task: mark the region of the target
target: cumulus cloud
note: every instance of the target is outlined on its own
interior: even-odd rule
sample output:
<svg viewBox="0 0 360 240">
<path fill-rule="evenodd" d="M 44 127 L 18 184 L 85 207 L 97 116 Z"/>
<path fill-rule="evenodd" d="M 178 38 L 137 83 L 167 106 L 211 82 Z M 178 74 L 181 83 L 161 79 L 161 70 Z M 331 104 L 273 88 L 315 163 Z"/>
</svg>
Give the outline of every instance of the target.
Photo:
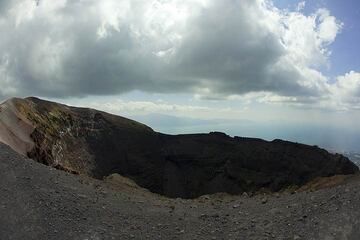
<svg viewBox="0 0 360 240">
<path fill-rule="evenodd" d="M 331 97 L 331 104 L 336 108 L 342 110 L 356 109 L 360 109 L 360 73 L 352 71 L 344 75 L 337 78 L 337 83 L 330 87 L 332 92 Z"/>
<path fill-rule="evenodd" d="M 342 78 L 334 86 L 318 69 L 327 64 L 331 53 L 328 48 L 341 30 L 342 24 L 326 9 L 320 9 L 310 16 L 300 12 L 305 4 L 299 4 L 298 11 L 280 10 L 275 7 L 270 0 L 153 0 L 149 1 L 109 0 L 100 1 L 92 0 L 43 0 L 39 1 L 29 0 L 8 1 L 0 1 L 0 31 L 4 33 L 0 39 L 0 85 L 5 86 L 0 89 L 1 96 L 20 95 L 34 95 L 57 97 L 116 94 L 136 90 L 161 93 L 188 92 L 204 98 L 225 98 L 253 93 L 264 93 L 268 96 L 276 96 L 276 101 L 287 100 L 304 102 L 308 99 L 321 99 L 337 92 L 344 86 Z"/>
</svg>

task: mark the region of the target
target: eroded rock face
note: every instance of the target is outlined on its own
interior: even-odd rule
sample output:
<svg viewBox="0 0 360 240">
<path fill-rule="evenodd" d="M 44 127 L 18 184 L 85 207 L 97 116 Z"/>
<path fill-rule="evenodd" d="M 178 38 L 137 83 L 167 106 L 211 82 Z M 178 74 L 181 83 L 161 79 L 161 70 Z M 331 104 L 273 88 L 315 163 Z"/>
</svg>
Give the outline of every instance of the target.
<svg viewBox="0 0 360 240">
<path fill-rule="evenodd" d="M 24 115 L 19 112 L 19 108 L 15 105 L 16 101 L 15 99 L 11 99 L 6 102 L 0 105 L 0 142 L 6 143 L 8 145 L 13 149 L 22 155 L 26 155 L 34 147 L 34 143 L 30 136 L 35 129 L 31 122 Z"/>
<path fill-rule="evenodd" d="M 316 147 L 277 140 L 270 142 L 258 139 L 231 137 L 221 133 L 182 135 L 175 136 L 158 133 L 143 124 L 121 117 L 90 109 L 71 107 L 34 98 L 11 99 L 0 106 L 0 140 L 9 145 L 18 152 L 40 162 L 71 172 L 88 175 L 100 179 L 115 173 L 128 177 L 141 186 L 158 193 L 172 197 L 191 198 L 210 193 L 225 192 L 236 194 L 246 191 L 254 191 L 265 188 L 275 191 L 294 185 L 300 186 L 316 177 L 340 174 L 352 174 L 358 171 L 358 167 L 341 155 L 334 155 Z"/>
</svg>

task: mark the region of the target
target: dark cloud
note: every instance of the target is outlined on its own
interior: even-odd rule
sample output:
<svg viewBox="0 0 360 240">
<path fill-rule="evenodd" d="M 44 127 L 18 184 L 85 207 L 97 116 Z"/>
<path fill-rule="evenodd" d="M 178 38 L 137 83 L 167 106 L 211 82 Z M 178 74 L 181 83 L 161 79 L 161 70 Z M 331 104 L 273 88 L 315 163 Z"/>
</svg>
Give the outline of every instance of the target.
<svg viewBox="0 0 360 240">
<path fill-rule="evenodd" d="M 180 60 L 180 64 L 174 68 L 180 67 L 178 74 L 182 74 L 187 73 L 189 77 L 193 77 L 199 79 L 206 79 L 202 87 L 209 87 L 218 92 L 226 94 L 240 94 L 252 91 L 273 91 L 293 95 L 300 91 L 300 86 L 296 83 L 301 77 L 297 71 L 292 68 L 275 70 L 276 64 L 285 53 L 285 50 L 277 37 L 267 29 L 256 22 L 258 15 L 252 16 L 259 9 L 254 9 L 253 12 L 248 12 L 254 7 L 255 2 L 246 4 L 242 4 L 238 1 L 231 4 L 227 1 L 218 2 L 213 7 L 203 10 L 200 16 L 195 20 L 196 24 L 190 34 L 186 36 L 185 44 L 181 47 L 177 56 Z"/>
<path fill-rule="evenodd" d="M 0 90 L 2 96 L 13 95 L 37 95 L 55 97 L 116 94 L 136 90 L 152 92 L 186 92 L 197 93 L 206 97 L 240 95 L 245 93 L 266 91 L 286 96 L 314 96 L 323 92 L 324 88 L 318 83 L 314 84 L 308 83 L 306 72 L 300 70 L 310 68 L 305 64 L 290 60 L 297 57 L 296 53 L 291 52 L 283 39 L 286 28 L 281 26 L 281 18 L 289 17 L 289 13 L 283 13 L 262 1 L 235 1 L 231 0 L 219 1 L 150 1 L 143 3 L 128 1 L 59 1 L 55 4 L 50 1 L 41 1 L 38 6 L 24 0 L 11 2 L 5 1 L 0 2 L 0 12 L 10 8 L 13 10 L 0 20 L 0 31 L 7 36 L 0 38 L 0 83 L 11 85 Z M 311 79 L 321 83 L 321 79 Z"/>
<path fill-rule="evenodd" d="M 0 14 L 2 15 L 6 13 L 9 9 L 11 1 L 9 0 L 1 0 L 0 3 Z"/>
</svg>

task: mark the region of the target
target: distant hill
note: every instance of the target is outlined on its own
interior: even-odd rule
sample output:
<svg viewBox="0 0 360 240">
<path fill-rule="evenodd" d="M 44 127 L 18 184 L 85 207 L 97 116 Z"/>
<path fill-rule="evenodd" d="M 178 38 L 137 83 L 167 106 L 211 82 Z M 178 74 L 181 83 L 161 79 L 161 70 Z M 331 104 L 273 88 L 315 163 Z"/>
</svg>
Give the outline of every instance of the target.
<svg viewBox="0 0 360 240">
<path fill-rule="evenodd" d="M 37 161 L 72 173 L 81 174 L 100 179 L 116 173 L 131 179 L 141 186 L 157 193 L 172 197 L 193 198 L 207 193 L 226 192 L 233 194 L 264 189 L 275 191 L 292 186 L 300 186 L 317 177 L 325 177 L 340 174 L 352 174 L 358 172 L 358 167 L 340 154 L 331 154 L 321 148 L 279 140 L 269 142 L 260 139 L 232 137 L 220 132 L 205 134 L 167 135 L 153 131 L 150 127 L 132 120 L 92 109 L 78 108 L 30 97 L 25 99 L 13 98 L 0 105 L 0 141 L 6 143 L 16 151 Z"/>
</svg>

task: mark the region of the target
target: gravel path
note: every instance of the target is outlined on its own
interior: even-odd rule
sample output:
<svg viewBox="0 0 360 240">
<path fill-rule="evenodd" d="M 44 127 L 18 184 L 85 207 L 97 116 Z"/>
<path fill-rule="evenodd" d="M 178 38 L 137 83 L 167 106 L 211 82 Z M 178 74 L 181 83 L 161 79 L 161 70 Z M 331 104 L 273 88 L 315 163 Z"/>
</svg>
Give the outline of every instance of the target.
<svg viewBox="0 0 360 240">
<path fill-rule="evenodd" d="M 202 197 L 194 200 L 168 199 L 137 188 L 111 185 L 95 180 L 62 172 L 21 157 L 5 146 L 0 144 L 0 240 L 15 239 L 39 240 L 44 239 L 79 239 L 83 240 L 122 239 L 263 239 L 327 239 L 347 239 L 356 240 L 360 239 L 360 180 L 356 177 L 345 185 L 312 192 L 274 194 L 270 196 L 232 196 L 220 194 Z"/>
</svg>

